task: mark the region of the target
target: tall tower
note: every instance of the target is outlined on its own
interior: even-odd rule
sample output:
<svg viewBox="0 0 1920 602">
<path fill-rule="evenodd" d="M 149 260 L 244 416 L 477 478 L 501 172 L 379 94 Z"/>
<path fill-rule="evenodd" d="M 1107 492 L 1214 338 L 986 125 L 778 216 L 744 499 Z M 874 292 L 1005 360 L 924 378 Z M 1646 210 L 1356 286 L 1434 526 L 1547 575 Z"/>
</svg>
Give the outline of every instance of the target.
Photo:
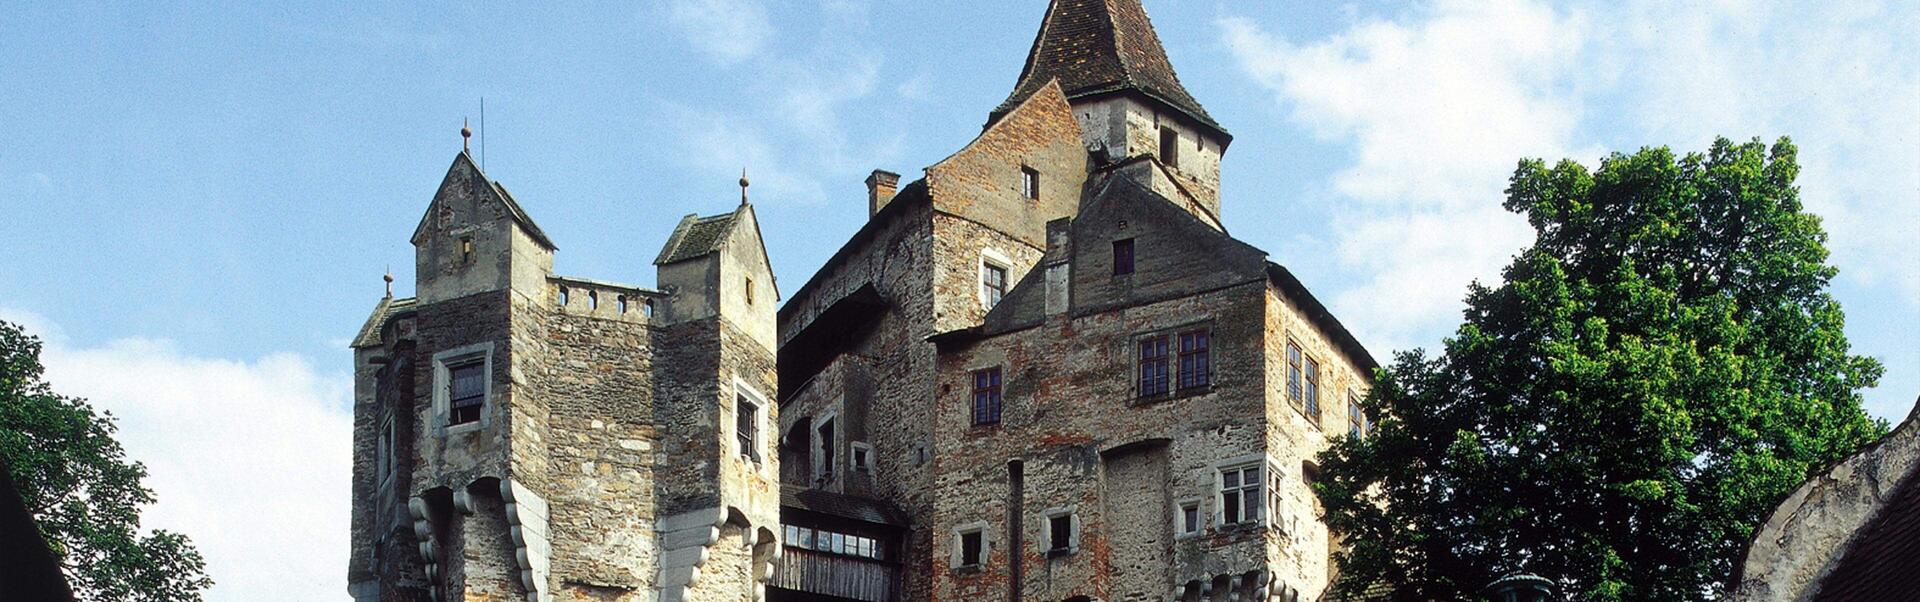
<svg viewBox="0 0 1920 602">
<path fill-rule="evenodd" d="M 383 298 L 354 342 L 356 373 L 354 507 L 349 589 L 357 601 L 507 600 L 732 601 L 757 599 L 778 547 L 778 466 L 766 434 L 775 417 L 774 306 L 778 297 L 752 208 L 744 202 L 729 214 L 683 220 L 657 262 L 659 289 L 554 274 L 554 245 L 511 194 L 463 152 L 456 156 L 412 238 L 416 253 L 416 298 Z"/>
<path fill-rule="evenodd" d="M 1159 162 L 1184 191 L 1217 223 L 1219 219 L 1220 160 L 1232 138 L 1182 86 L 1139 0 L 1052 0 L 1013 93 L 990 114 L 990 125 L 1054 80 L 1058 80 L 1081 126 L 1083 139 L 1098 161 L 1111 164 L 1145 156 Z"/>
</svg>

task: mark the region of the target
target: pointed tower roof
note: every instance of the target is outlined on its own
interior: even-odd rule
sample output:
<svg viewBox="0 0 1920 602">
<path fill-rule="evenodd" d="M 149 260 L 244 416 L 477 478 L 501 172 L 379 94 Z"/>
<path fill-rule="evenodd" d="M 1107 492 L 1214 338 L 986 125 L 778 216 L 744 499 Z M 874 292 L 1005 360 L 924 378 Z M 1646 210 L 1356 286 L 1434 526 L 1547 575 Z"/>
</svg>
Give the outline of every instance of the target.
<svg viewBox="0 0 1920 602">
<path fill-rule="evenodd" d="M 1013 93 L 993 112 L 989 121 L 995 121 L 1056 77 L 1070 100 L 1125 91 L 1138 92 L 1159 101 L 1225 136 L 1226 132 L 1181 85 L 1140 0 L 1052 0 Z"/>
</svg>

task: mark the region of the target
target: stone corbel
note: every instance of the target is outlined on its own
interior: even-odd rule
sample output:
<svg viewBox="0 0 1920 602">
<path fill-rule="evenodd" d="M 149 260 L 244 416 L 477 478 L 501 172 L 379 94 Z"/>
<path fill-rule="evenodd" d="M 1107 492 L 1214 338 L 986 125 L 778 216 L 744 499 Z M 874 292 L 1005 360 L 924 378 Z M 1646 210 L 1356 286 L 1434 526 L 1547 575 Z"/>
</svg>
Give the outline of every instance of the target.
<svg viewBox="0 0 1920 602">
<path fill-rule="evenodd" d="M 424 498 L 416 496 L 409 499 L 407 506 L 412 519 L 418 553 L 428 580 L 432 597 L 439 600 L 442 596 L 440 570 L 437 560 L 439 556 L 438 543 L 434 535 L 436 531 L 435 525 L 443 519 Z"/>
<path fill-rule="evenodd" d="M 521 581 L 527 592 L 527 602 L 550 602 L 554 595 L 547 589 L 550 572 L 549 506 L 547 501 L 523 483 L 513 479 L 501 479 L 500 492 L 503 499 Z"/>
</svg>

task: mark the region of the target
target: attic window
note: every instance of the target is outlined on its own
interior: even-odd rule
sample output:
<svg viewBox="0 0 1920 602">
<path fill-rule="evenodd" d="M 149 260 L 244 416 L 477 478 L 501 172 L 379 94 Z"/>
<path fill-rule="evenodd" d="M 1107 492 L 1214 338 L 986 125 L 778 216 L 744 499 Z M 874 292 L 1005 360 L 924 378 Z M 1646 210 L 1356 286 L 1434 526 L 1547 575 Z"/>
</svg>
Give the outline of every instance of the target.
<svg viewBox="0 0 1920 602">
<path fill-rule="evenodd" d="M 1040 191 L 1039 173 L 1031 167 L 1022 167 L 1021 172 L 1021 191 L 1024 198 L 1035 200 L 1039 199 Z"/>
<path fill-rule="evenodd" d="M 744 280 L 744 294 L 745 302 L 750 305 L 753 303 L 754 293 L 754 281 L 749 277 Z"/>
<path fill-rule="evenodd" d="M 1178 167 L 1179 163 L 1178 152 L 1178 142 L 1179 136 L 1177 130 L 1167 126 L 1160 126 L 1160 157 L 1163 163 L 1170 167 Z"/>
<path fill-rule="evenodd" d="M 472 259 L 474 249 L 473 240 L 471 236 L 461 237 L 460 241 L 461 263 L 469 263 Z"/>
<path fill-rule="evenodd" d="M 1134 272 L 1134 239 L 1130 238 L 1113 241 L 1113 274 L 1117 276 L 1130 274 Z"/>
</svg>

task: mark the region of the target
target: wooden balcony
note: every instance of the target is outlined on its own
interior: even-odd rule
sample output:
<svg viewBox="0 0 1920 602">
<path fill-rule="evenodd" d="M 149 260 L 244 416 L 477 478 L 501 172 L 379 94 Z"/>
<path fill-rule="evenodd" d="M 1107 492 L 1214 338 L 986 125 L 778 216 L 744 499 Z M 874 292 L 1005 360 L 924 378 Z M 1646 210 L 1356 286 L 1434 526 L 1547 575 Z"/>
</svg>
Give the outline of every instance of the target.
<svg viewBox="0 0 1920 602">
<path fill-rule="evenodd" d="M 771 584 L 775 588 L 803 595 L 780 595 L 788 592 L 770 592 L 770 600 L 851 600 L 865 602 L 896 602 L 899 594 L 899 568 L 890 562 L 791 547 L 786 547 L 783 553 Z"/>
</svg>

